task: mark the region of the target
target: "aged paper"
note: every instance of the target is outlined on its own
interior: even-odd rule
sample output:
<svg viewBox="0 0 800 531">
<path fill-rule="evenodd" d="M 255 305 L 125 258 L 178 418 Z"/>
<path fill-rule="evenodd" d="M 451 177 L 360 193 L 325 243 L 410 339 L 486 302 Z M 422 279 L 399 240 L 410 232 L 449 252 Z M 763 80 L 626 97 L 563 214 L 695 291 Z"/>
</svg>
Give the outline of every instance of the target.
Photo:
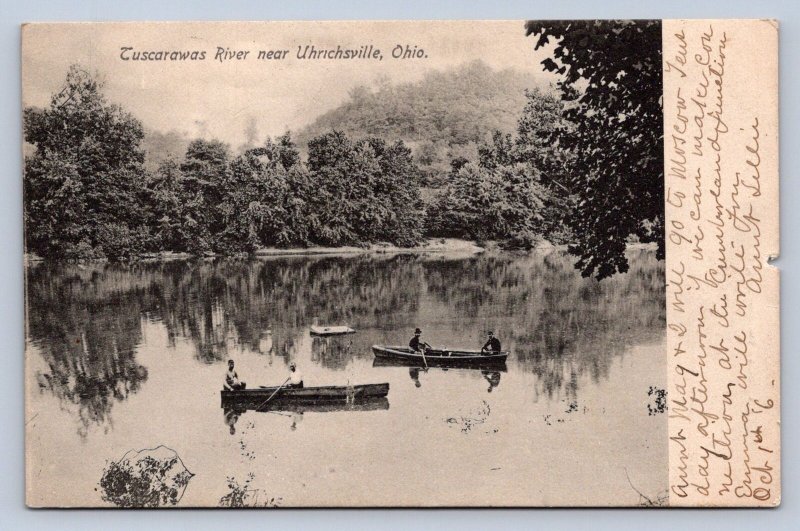
<svg viewBox="0 0 800 531">
<path fill-rule="evenodd" d="M 779 274 L 767 261 L 779 253 L 777 21 L 698 20 L 663 22 L 664 55 L 665 185 L 667 232 L 667 309 L 669 365 L 670 506 L 774 506 L 780 504 L 780 439 Z"/>
<path fill-rule="evenodd" d="M 26 502 L 31 507 L 237 507 L 775 506 L 780 501 L 778 278 L 768 259 L 778 254 L 777 23 L 770 21 L 382 21 L 27 24 L 22 29 L 22 68 L 26 305 Z"/>
</svg>

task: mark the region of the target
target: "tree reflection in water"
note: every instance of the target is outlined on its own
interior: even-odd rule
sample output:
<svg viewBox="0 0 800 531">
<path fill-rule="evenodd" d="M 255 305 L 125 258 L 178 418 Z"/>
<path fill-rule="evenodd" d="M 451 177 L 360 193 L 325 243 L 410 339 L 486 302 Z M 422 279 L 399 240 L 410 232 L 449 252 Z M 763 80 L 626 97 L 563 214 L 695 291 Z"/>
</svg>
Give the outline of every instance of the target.
<svg viewBox="0 0 800 531">
<path fill-rule="evenodd" d="M 91 425 L 107 425 L 110 421 L 110 411 L 114 401 L 121 401 L 137 391 L 148 376 L 147 369 L 135 361 L 135 350 L 141 339 L 141 315 L 145 310 L 141 295 L 151 280 L 132 275 L 126 268 L 91 268 L 77 267 L 57 268 L 41 265 L 28 271 L 29 304 L 28 321 L 29 338 L 39 346 L 45 369 L 37 372 L 36 377 L 39 388 L 57 396 L 65 407 L 75 412 L 79 422 L 78 432 L 83 438 Z"/>
<path fill-rule="evenodd" d="M 465 258 L 411 256 L 289 257 L 255 261 L 227 259 L 121 265 L 95 264 L 86 266 L 43 264 L 28 267 L 29 340 L 39 349 L 45 367 L 36 373 L 40 388 L 77 407 L 83 436 L 91 424 L 107 425 L 114 402 L 124 400 L 147 380 L 147 369 L 136 362 L 136 350 L 142 339 L 142 319 L 164 324 L 171 346 L 177 339 L 190 338 L 198 361 L 209 364 L 225 360 L 238 348 L 260 353 L 271 361 L 277 355 L 285 364 L 296 356 L 297 341 L 312 322 L 354 324 L 360 333 L 344 338 L 315 338 L 311 345 L 313 360 L 329 370 L 343 370 L 355 358 L 372 359 L 370 345 L 389 335 L 403 339 L 416 324 L 432 318 L 449 326 L 455 337 L 465 337 L 479 329 L 491 327 L 511 352 L 510 368 L 535 373 L 539 395 L 550 397 L 559 392 L 574 398 L 581 376 L 588 375 L 595 381 L 607 375 L 611 360 L 631 345 L 663 338 L 665 324 L 664 267 L 648 249 L 630 251 L 630 272 L 600 282 L 582 277 L 572 267 L 572 258 L 562 251 L 489 254 Z M 492 390 L 498 377 L 484 375 Z"/>
<path fill-rule="evenodd" d="M 468 260 L 439 263 L 426 267 L 425 276 L 429 292 L 455 309 L 457 315 L 470 317 L 454 323 L 456 330 L 467 334 L 477 321 L 503 339 L 503 348 L 511 350 L 514 361 L 537 376 L 537 391 L 549 398 L 561 390 L 570 398 L 575 398 L 580 377 L 588 373 L 594 382 L 607 375 L 611 360 L 632 345 L 654 341 L 665 334 L 664 263 L 656 260 L 652 250 L 636 249 L 628 253 L 631 266 L 629 272 L 601 281 L 583 277 L 571 267 L 572 258 L 565 253 L 556 251 L 535 253 L 530 256 L 480 256 Z"/>
<path fill-rule="evenodd" d="M 315 337 L 312 338 L 311 351 L 312 355 L 311 359 L 324 367 L 335 370 L 341 370 L 345 368 L 352 358 L 353 340 L 349 336 L 333 337 Z"/>
</svg>

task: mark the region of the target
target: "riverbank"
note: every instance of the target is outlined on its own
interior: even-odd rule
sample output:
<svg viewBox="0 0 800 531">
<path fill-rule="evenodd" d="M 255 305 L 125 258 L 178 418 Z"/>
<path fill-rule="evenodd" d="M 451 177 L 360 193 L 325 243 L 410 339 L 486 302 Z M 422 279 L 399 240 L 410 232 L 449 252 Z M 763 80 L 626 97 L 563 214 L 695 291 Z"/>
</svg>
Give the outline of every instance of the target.
<svg viewBox="0 0 800 531">
<path fill-rule="evenodd" d="M 365 247 L 348 246 L 336 247 L 328 247 L 316 246 L 304 248 L 263 248 L 256 251 L 255 256 L 315 255 L 334 254 L 368 254 L 372 253 L 383 254 L 412 253 L 459 253 L 475 254 L 486 251 L 486 247 L 482 247 L 471 241 L 456 239 L 438 238 L 436 239 L 429 239 L 422 245 L 411 247 L 401 247 L 386 243 L 373 244 Z"/>
<path fill-rule="evenodd" d="M 352 246 L 331 247 L 315 246 L 300 248 L 262 248 L 257 250 L 251 255 L 244 253 L 237 255 L 228 255 L 209 253 L 201 257 L 189 253 L 166 251 L 155 253 L 146 253 L 127 261 L 160 261 L 185 260 L 197 258 L 218 258 L 238 256 L 243 257 L 253 256 L 262 257 L 336 255 L 379 254 L 441 254 L 467 256 L 487 252 L 498 251 L 502 249 L 496 241 L 483 242 L 479 245 L 471 241 L 452 238 L 431 238 L 421 245 L 410 247 L 401 247 L 386 243 L 374 244 L 362 247 Z M 566 250 L 566 245 L 554 245 L 542 240 L 535 249 L 540 252 L 556 249 Z M 652 243 L 628 243 L 626 252 L 638 249 L 656 249 L 656 245 Z M 24 265 L 46 261 L 47 260 L 33 253 L 24 253 Z M 91 259 L 77 262 L 104 262 L 106 259 Z"/>
<path fill-rule="evenodd" d="M 492 242 L 480 246 L 471 241 L 448 238 L 434 238 L 426 240 L 423 244 L 412 247 L 401 247 L 386 243 L 380 243 L 362 247 L 354 246 L 329 247 L 317 246 L 298 248 L 262 248 L 255 251 L 253 257 L 332 255 L 371 254 L 395 254 L 408 253 L 423 254 L 427 253 L 468 254 L 476 254 L 498 247 Z M 156 253 L 145 253 L 130 261 L 161 261 L 182 260 L 200 258 L 192 253 L 164 251 Z M 46 261 L 47 260 L 33 253 L 24 253 L 24 265 Z M 213 253 L 208 253 L 201 258 L 213 258 L 231 256 Z M 85 262 L 105 261 L 105 259 L 92 259 Z M 242 252 L 241 257 L 251 256 Z"/>
</svg>

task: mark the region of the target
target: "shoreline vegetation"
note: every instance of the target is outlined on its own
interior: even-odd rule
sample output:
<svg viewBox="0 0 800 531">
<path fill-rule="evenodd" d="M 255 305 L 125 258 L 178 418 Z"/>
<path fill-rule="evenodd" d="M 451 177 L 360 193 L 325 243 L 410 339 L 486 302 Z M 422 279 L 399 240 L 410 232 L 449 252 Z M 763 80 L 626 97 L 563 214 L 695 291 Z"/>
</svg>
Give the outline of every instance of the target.
<svg viewBox="0 0 800 531">
<path fill-rule="evenodd" d="M 661 125 L 661 29 L 658 21 L 567 22 L 529 22 L 525 27 L 535 50 L 556 39 L 555 58 L 542 61 L 543 69 L 562 76 L 555 88 L 520 88 L 521 78 L 477 64 L 432 74 L 416 84 L 353 89 L 348 101 L 296 135 L 288 131 L 259 143 L 254 126 L 247 144 L 237 148 L 203 133 L 154 164 L 153 155 L 159 152 L 140 121 L 123 107 L 106 100 L 100 73 L 90 73 L 78 65 L 70 66 L 61 90 L 53 94 L 48 108 L 28 107 L 23 110 L 25 149 L 24 192 L 25 250 L 50 260 L 83 261 L 98 259 L 125 262 L 148 258 L 296 254 L 436 252 L 453 246 L 455 241 L 494 242 L 501 249 L 534 249 L 543 244 L 566 245 L 582 275 L 603 279 L 629 270 L 626 248 L 630 242 L 656 243 L 656 258 L 664 259 L 663 135 Z M 588 54 L 588 47 L 609 51 L 607 55 Z"/>
<path fill-rule="evenodd" d="M 362 247 L 352 246 L 331 247 L 315 246 L 300 248 L 261 248 L 250 254 L 242 253 L 231 255 L 209 253 L 201 256 L 183 252 L 165 251 L 154 253 L 145 253 L 133 258 L 130 262 L 146 262 L 219 258 L 229 258 L 246 257 L 252 259 L 275 257 L 306 257 L 356 255 L 436 254 L 446 256 L 468 256 L 505 250 L 494 241 L 480 243 L 452 238 L 431 238 L 420 245 L 412 247 L 402 247 L 384 243 L 374 244 Z M 555 245 L 543 240 L 528 251 L 567 250 L 568 245 L 563 244 Z M 645 249 L 655 251 L 658 246 L 654 243 L 645 243 L 631 242 L 626 245 L 626 252 Z M 24 265 L 46 262 L 47 259 L 32 253 L 24 253 Z M 108 262 L 108 258 L 95 258 L 86 260 L 73 260 L 79 263 L 99 263 Z"/>
<path fill-rule="evenodd" d="M 250 258 L 295 256 L 345 255 L 368 254 L 422 254 L 431 253 L 469 255 L 482 253 L 489 250 L 498 248 L 496 242 L 487 242 L 480 245 L 470 241 L 452 238 L 430 238 L 419 245 L 411 247 L 402 247 L 386 243 L 378 243 L 365 246 L 318 246 L 281 248 L 273 247 L 265 247 L 257 249 L 251 253 L 223 254 L 210 252 L 203 255 L 197 255 L 185 252 L 165 251 L 146 253 L 133 257 L 132 261 L 161 261 L 215 258 L 232 258 L 246 256 Z M 47 259 L 32 253 L 24 253 L 25 263 L 47 261 Z M 108 258 L 93 258 L 85 261 L 94 262 L 105 262 Z"/>
</svg>

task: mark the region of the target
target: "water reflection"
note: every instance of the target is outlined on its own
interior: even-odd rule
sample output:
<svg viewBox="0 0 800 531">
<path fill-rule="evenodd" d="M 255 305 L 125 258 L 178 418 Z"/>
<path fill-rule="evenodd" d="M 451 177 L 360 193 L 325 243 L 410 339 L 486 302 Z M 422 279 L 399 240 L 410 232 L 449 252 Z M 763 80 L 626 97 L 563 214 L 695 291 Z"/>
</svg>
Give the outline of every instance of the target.
<svg viewBox="0 0 800 531">
<path fill-rule="evenodd" d="M 410 368 L 409 370 L 409 374 L 412 380 L 417 388 L 421 387 L 421 384 L 419 376 L 420 376 L 420 368 Z"/>
<path fill-rule="evenodd" d="M 114 402 L 124 400 L 131 394 L 137 392 L 148 377 L 148 369 L 136 362 L 135 351 L 141 339 L 141 316 L 147 309 L 142 303 L 140 293 L 147 280 L 130 276 L 124 268 L 101 273 L 96 268 L 72 267 L 56 270 L 41 266 L 29 269 L 29 293 L 28 330 L 30 338 L 39 344 L 41 358 L 29 361 L 37 370 L 35 376 L 39 389 L 58 397 L 63 407 L 74 412 L 78 420 L 78 433 L 84 437 L 91 425 L 110 424 L 110 411 Z"/>
<path fill-rule="evenodd" d="M 240 417 L 242 412 L 232 408 L 224 408 L 223 411 L 224 415 L 224 419 L 225 425 L 229 427 L 230 434 L 235 435 L 236 431 L 235 426 Z"/>
<path fill-rule="evenodd" d="M 363 399 L 347 403 L 319 403 L 315 404 L 303 403 L 293 403 L 284 401 L 279 403 L 266 405 L 256 408 L 249 407 L 233 408 L 223 407 L 223 414 L 224 424 L 232 435 L 236 434 L 236 424 L 242 415 L 250 412 L 258 414 L 267 413 L 289 417 L 291 421 L 290 429 L 294 431 L 302 420 L 305 413 L 358 412 L 388 410 L 390 405 L 387 397 Z"/>
<path fill-rule="evenodd" d="M 401 359 L 381 357 L 375 357 L 372 364 L 373 367 L 409 367 L 413 369 L 437 369 L 445 371 L 450 369 L 465 370 L 489 370 L 503 372 L 507 372 L 507 365 L 505 359 L 499 361 L 490 359 L 488 360 L 470 360 L 467 362 L 463 362 L 457 359 L 449 360 L 446 358 L 434 358 L 428 357 L 423 361 L 412 359 Z"/>
<path fill-rule="evenodd" d="M 499 371 L 482 371 L 482 376 L 488 381 L 489 385 L 487 392 L 491 393 L 493 389 L 497 388 L 499 385 L 501 376 Z"/>
<path fill-rule="evenodd" d="M 334 370 L 343 370 L 348 364 L 353 354 L 353 340 L 349 336 L 327 337 L 314 336 L 312 339 L 311 356 L 311 360 L 320 364 L 324 367 Z"/>
<path fill-rule="evenodd" d="M 461 258 L 401 256 L 289 257 L 257 261 L 210 260 L 122 265 L 98 264 L 88 266 L 41 264 L 27 269 L 28 338 L 38 354 L 31 364 L 40 389 L 74 408 L 82 436 L 91 425 L 108 425 L 113 404 L 137 392 L 148 379 L 148 369 L 135 360 L 145 326 L 164 326 L 171 346 L 178 340 L 190 340 L 197 363 L 216 364 L 245 351 L 261 354 L 266 366 L 286 364 L 302 355 L 330 373 L 348 370 L 356 360 L 372 360 L 371 344 L 402 341 L 417 324 L 424 322 L 430 341 L 451 342 L 450 346 L 475 347 L 464 343 L 464 337 L 483 337 L 484 330 L 493 329 L 510 352 L 511 369 L 533 373 L 538 397 L 576 396 L 584 374 L 594 381 L 607 377 L 611 361 L 630 346 L 662 338 L 665 316 L 663 263 L 656 261 L 651 250 L 631 251 L 629 272 L 601 282 L 583 278 L 572 267 L 572 258 L 557 250 L 527 254 L 508 253 Z M 309 338 L 308 327 L 313 321 L 354 326 L 360 331 L 353 336 Z M 499 384 L 501 369 L 484 368 L 489 393 Z M 415 386 L 420 386 L 419 367 L 408 370 Z"/>
</svg>

